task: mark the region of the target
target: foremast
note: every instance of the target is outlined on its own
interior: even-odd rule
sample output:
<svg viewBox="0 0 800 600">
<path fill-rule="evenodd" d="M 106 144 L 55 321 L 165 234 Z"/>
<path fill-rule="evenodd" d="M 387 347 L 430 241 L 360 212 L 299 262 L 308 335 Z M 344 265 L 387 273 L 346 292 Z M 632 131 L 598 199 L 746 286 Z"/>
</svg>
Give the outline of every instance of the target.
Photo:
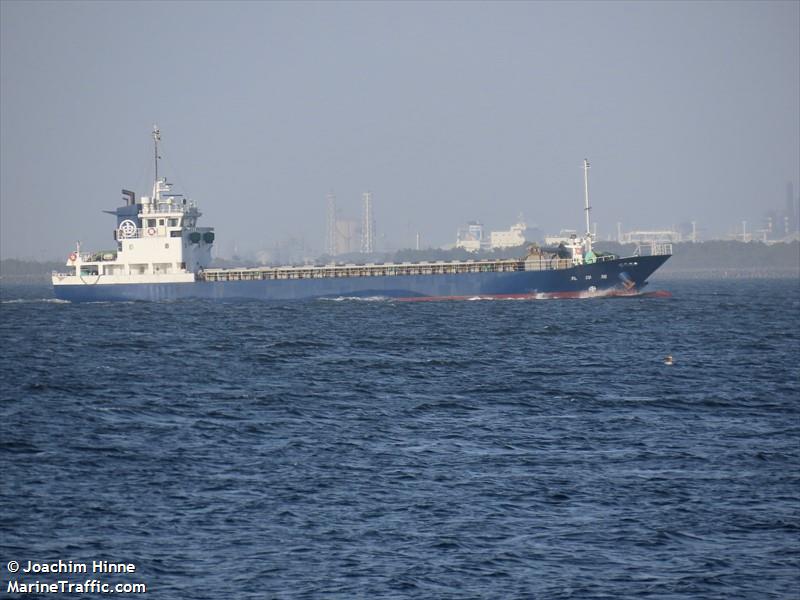
<svg viewBox="0 0 800 600">
<path fill-rule="evenodd" d="M 591 208 L 589 202 L 589 196 L 588 177 L 590 166 L 588 159 L 584 158 L 584 191 L 585 205 L 584 209 L 586 222 L 586 231 L 584 239 L 585 241 L 585 255 L 593 256 L 592 247 L 592 237 L 590 225 L 590 212 Z"/>
</svg>

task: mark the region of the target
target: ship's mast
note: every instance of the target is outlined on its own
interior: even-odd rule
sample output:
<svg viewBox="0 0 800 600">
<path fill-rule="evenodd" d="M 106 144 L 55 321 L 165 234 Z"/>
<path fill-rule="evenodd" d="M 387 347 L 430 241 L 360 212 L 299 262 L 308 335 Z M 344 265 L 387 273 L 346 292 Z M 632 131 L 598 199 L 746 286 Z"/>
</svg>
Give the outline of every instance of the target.
<svg viewBox="0 0 800 600">
<path fill-rule="evenodd" d="M 587 254 L 591 249 L 591 243 L 590 214 L 589 196 L 588 187 L 588 174 L 590 166 L 588 159 L 584 159 L 584 173 L 585 195 L 585 203 L 586 233 L 586 247 Z"/>
<path fill-rule="evenodd" d="M 154 154 L 154 163 L 155 167 L 154 172 L 155 176 L 154 181 L 153 195 L 153 200 L 157 202 L 159 199 L 160 191 L 158 183 L 158 161 L 160 157 L 158 151 L 158 144 L 160 140 L 160 131 L 157 125 L 155 123 L 153 126 Z"/>
</svg>

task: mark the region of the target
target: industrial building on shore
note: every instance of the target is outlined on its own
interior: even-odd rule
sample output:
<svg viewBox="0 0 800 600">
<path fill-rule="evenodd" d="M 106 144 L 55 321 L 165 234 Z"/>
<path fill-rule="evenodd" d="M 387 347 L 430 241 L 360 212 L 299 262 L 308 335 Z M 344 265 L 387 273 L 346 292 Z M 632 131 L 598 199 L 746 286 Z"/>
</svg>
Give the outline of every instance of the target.
<svg viewBox="0 0 800 600">
<path fill-rule="evenodd" d="M 458 229 L 455 247 L 464 249 L 470 252 L 477 252 L 481 250 L 496 250 L 522 246 L 528 241 L 533 241 L 526 235 L 529 227 L 521 220 L 506 230 L 492 231 L 487 234 L 482 223 L 473 220 L 463 227 Z"/>
</svg>

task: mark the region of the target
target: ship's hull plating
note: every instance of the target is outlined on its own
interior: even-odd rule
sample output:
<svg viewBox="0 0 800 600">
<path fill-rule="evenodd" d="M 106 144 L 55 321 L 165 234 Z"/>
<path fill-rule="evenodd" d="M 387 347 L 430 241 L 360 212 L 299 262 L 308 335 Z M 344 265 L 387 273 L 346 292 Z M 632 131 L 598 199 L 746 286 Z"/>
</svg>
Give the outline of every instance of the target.
<svg viewBox="0 0 800 600">
<path fill-rule="evenodd" d="M 307 279 L 165 283 L 104 284 L 101 277 L 96 284 L 74 285 L 53 285 L 56 298 L 75 302 L 88 301 L 153 301 L 195 298 L 217 300 L 251 299 L 266 300 L 293 300 L 346 297 L 385 297 L 401 299 L 465 299 L 477 297 L 496 297 L 579 296 L 587 292 L 603 294 L 609 292 L 631 293 L 642 289 L 648 278 L 669 256 L 632 257 L 589 264 L 561 270 L 394 276 L 354 277 Z"/>
</svg>

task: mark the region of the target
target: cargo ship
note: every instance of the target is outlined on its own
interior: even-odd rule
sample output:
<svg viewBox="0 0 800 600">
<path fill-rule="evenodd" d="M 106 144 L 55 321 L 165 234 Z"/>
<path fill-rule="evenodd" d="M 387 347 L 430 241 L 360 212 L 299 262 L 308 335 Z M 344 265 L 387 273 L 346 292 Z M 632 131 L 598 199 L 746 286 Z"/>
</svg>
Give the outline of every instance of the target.
<svg viewBox="0 0 800 600">
<path fill-rule="evenodd" d="M 649 278 L 672 254 L 671 244 L 652 244 L 624 257 L 594 251 L 589 225 L 588 160 L 584 160 L 586 234 L 579 238 L 576 234 L 557 248 L 529 247 L 526 255 L 516 259 L 350 264 L 339 263 L 238 268 L 211 268 L 215 229 L 197 225 L 201 214 L 195 201 L 173 191 L 173 185 L 159 175 L 159 128 L 153 128 L 155 175 L 150 196 L 137 196 L 135 192 L 122 189 L 123 205 L 109 212 L 117 218 L 113 233 L 115 249 L 86 253 L 79 242 L 67 258 L 65 272 L 52 273 L 54 296 L 67 301 L 159 301 L 197 298 L 223 301 L 240 299 L 277 300 L 307 300 L 325 298 L 385 298 L 404 300 L 480 299 L 497 298 L 560 298 L 640 295 Z"/>
</svg>

